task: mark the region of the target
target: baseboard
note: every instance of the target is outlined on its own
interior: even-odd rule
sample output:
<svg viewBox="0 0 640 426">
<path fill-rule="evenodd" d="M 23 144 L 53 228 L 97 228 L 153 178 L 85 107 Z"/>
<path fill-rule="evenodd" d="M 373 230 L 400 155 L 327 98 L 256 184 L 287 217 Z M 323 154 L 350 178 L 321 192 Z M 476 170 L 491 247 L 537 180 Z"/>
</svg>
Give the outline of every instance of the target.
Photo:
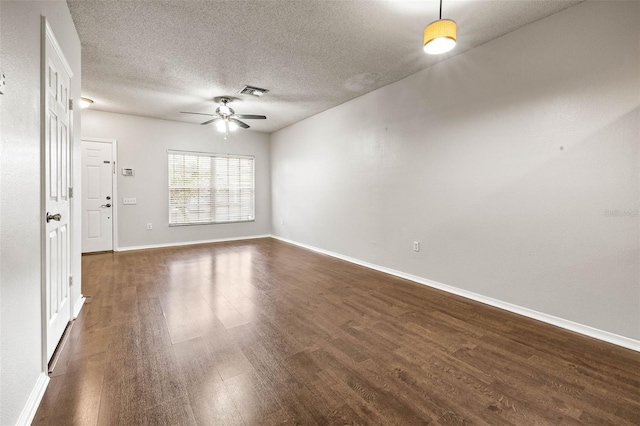
<svg viewBox="0 0 640 426">
<path fill-rule="evenodd" d="M 73 319 L 75 319 L 78 317 L 81 310 L 86 299 L 82 294 L 81 294 L 79 299 L 76 302 L 73 309 Z"/>
<path fill-rule="evenodd" d="M 49 383 L 50 379 L 48 375 L 44 372 L 42 372 L 39 377 L 15 425 L 23 426 L 21 425 L 30 425 L 32 422 Z"/>
<path fill-rule="evenodd" d="M 114 251 L 127 251 L 170 247 L 179 246 L 194 245 L 212 243 L 222 242 L 237 241 L 253 239 L 266 238 L 272 237 L 268 233 L 263 235 L 258 235 L 239 237 L 224 238 L 220 239 L 200 240 L 194 241 L 176 242 L 166 243 L 147 245 L 137 246 L 119 247 Z"/>
<path fill-rule="evenodd" d="M 372 269 L 434 288 L 479 302 L 527 317 L 613 344 L 640 352 L 640 341 L 598 329 L 568 320 L 499 300 L 420 277 L 353 258 L 274 235 L 272 238 L 320 253 L 327 255 L 352 263 Z"/>
</svg>

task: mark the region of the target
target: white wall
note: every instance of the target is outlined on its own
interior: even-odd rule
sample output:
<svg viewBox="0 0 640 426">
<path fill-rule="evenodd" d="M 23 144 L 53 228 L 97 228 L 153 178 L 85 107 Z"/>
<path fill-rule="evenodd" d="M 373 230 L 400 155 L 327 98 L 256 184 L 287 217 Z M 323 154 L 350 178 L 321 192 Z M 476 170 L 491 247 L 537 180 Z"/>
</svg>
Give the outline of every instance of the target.
<svg viewBox="0 0 640 426">
<path fill-rule="evenodd" d="M 83 111 L 82 137 L 116 139 L 118 144 L 118 171 L 125 167 L 134 169 L 135 177 L 125 177 L 118 173 L 118 248 L 160 245 L 271 234 L 270 175 L 270 151 L 268 134 L 239 130 L 232 132 L 228 140 L 223 140 L 223 134 L 216 131 L 214 127 L 96 111 L 88 109 Z M 256 191 L 256 222 L 172 227 L 168 227 L 168 178 L 167 149 L 177 149 L 228 154 L 255 155 Z M 136 197 L 137 205 L 122 205 L 123 197 Z M 153 230 L 147 230 L 145 225 L 149 222 L 153 224 Z"/>
<path fill-rule="evenodd" d="M 448 60 L 405 79 L 274 133 L 271 138 L 273 230 L 277 236 L 441 283 L 633 339 L 640 339 L 640 230 L 639 226 L 640 60 L 640 2 L 585 2 Z M 421 252 L 412 252 L 412 241 L 422 241 Z M 626 213 L 607 217 L 607 209 Z"/>
<path fill-rule="evenodd" d="M 19 2 L 2 1 L 1 32 L 2 47 L 0 65 L 7 78 L 6 93 L 0 97 L 1 127 L 0 162 L 0 268 L 1 272 L 0 291 L 1 295 L 0 308 L 1 337 L 0 356 L 0 424 L 9 425 L 24 420 L 38 395 L 39 388 L 46 380 L 43 363 L 41 311 L 41 248 L 43 213 L 41 203 L 41 108 L 40 104 L 41 48 L 41 14 L 47 18 L 75 75 L 72 83 L 71 94 L 74 99 L 80 98 L 80 43 L 65 1 Z M 77 278 L 72 293 L 73 303 L 80 296 L 80 255 L 78 250 L 79 222 L 75 221 L 71 224 L 74 232 L 72 268 Z M 79 141 L 80 115 L 78 110 L 74 114 L 74 138 Z M 77 158 L 79 143 L 74 144 L 74 157 Z M 72 179 L 77 187 L 78 183 L 77 175 Z"/>
</svg>

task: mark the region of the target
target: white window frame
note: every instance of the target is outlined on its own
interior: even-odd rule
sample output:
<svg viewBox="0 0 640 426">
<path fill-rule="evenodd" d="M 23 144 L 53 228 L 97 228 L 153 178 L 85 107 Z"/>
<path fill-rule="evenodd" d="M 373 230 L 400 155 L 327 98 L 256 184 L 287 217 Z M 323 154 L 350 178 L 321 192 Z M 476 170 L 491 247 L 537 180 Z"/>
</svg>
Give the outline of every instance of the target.
<svg viewBox="0 0 640 426">
<path fill-rule="evenodd" d="M 167 164 L 168 180 L 167 184 L 168 192 L 168 198 L 167 202 L 168 208 L 168 226 L 172 227 L 177 226 L 209 225 L 214 224 L 222 224 L 252 222 L 255 222 L 255 194 L 256 190 L 255 181 L 255 157 L 246 155 L 224 154 L 220 154 L 208 152 L 187 151 L 179 150 L 167 150 Z M 217 158 L 250 159 L 252 163 L 252 174 L 251 187 L 252 193 L 251 206 L 251 214 L 245 219 L 202 221 L 196 221 L 172 222 L 172 217 L 171 213 L 172 209 L 178 207 L 172 207 L 171 200 L 171 190 L 176 188 L 171 186 L 172 178 L 170 167 L 171 167 L 171 155 L 197 156 L 202 157 Z M 214 174 L 212 173 L 209 189 L 212 191 L 210 197 L 214 197 L 213 191 L 215 187 L 214 178 Z M 215 208 L 215 202 L 212 200 L 210 204 L 211 208 Z M 194 186 L 190 189 L 197 188 L 208 188 Z M 212 213 L 214 219 L 216 214 Z M 196 207 L 201 205 L 196 203 Z M 182 215 L 186 217 L 186 212 Z"/>
</svg>

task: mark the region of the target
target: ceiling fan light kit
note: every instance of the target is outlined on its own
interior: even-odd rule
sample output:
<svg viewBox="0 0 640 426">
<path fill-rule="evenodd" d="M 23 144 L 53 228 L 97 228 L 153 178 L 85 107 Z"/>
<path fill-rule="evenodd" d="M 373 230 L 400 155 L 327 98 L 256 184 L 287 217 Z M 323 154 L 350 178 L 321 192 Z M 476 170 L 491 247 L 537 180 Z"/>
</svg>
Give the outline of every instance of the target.
<svg viewBox="0 0 640 426">
<path fill-rule="evenodd" d="M 216 129 L 221 132 L 226 134 L 225 135 L 225 140 L 228 135 L 228 132 L 236 130 L 239 126 L 235 123 L 229 120 L 225 120 L 223 119 L 221 120 L 217 120 L 215 123 Z"/>
<path fill-rule="evenodd" d="M 442 0 L 440 2 L 440 12 L 439 19 L 429 24 L 424 31 L 424 51 L 429 54 L 440 54 L 445 53 L 451 50 L 455 47 L 457 39 L 457 25 L 455 21 L 448 19 L 442 19 Z"/>
</svg>

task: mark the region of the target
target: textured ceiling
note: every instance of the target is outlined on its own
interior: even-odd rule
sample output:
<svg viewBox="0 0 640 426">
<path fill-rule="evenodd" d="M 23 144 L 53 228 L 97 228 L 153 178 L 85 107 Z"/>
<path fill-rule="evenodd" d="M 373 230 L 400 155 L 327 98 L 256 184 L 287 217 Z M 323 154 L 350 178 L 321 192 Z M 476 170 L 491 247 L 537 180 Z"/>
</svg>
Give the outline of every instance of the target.
<svg viewBox="0 0 640 426">
<path fill-rule="evenodd" d="M 474 0 L 444 0 L 442 16 L 458 22 L 458 45 L 451 53 L 437 57 L 426 55 L 422 50 L 422 32 L 425 26 L 438 17 L 439 0 L 405 1 L 234 0 L 229 1 L 161 0 L 67 0 L 82 44 L 82 94 L 95 100 L 93 109 L 196 123 L 203 121 L 201 116 L 183 115 L 180 111 L 212 113 L 216 107 L 212 98 L 225 95 L 236 98 L 230 105 L 240 114 L 265 114 L 268 120 L 246 120 L 255 131 L 272 132 L 383 86 L 404 78 L 439 61 L 460 53 L 580 2 L 580 0 Z M 246 84 L 270 89 L 269 93 L 260 98 L 236 94 Z"/>
</svg>

